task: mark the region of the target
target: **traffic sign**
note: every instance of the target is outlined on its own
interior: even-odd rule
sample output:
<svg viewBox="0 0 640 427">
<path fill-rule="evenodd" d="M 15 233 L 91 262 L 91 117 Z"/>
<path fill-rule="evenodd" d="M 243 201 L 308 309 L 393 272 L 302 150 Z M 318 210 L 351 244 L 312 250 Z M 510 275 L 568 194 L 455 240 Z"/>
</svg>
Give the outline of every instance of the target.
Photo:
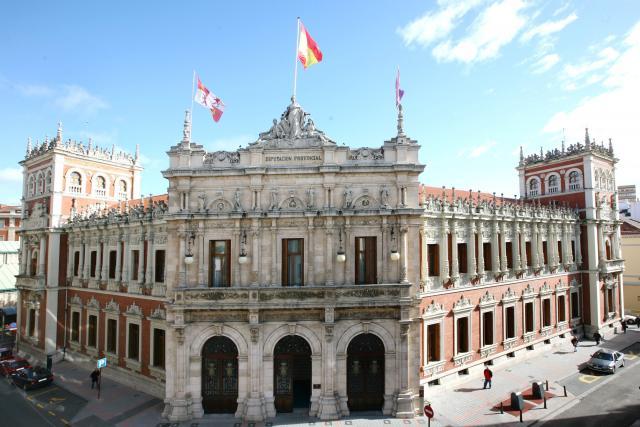
<svg viewBox="0 0 640 427">
<path fill-rule="evenodd" d="M 425 416 L 429 418 L 429 419 L 433 418 L 434 414 L 434 412 L 431 406 L 429 405 L 425 405 L 424 408 L 424 412 Z"/>
<path fill-rule="evenodd" d="M 106 368 L 107 364 L 107 358 L 97 359 L 97 369 Z"/>
</svg>

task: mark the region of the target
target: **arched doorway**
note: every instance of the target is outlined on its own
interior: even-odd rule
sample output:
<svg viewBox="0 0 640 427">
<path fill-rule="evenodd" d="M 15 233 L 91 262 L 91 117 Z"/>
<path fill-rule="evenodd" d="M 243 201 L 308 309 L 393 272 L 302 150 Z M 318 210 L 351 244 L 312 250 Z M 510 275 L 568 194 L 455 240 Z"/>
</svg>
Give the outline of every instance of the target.
<svg viewBox="0 0 640 427">
<path fill-rule="evenodd" d="M 384 343 L 374 334 L 367 333 L 356 336 L 349 344 L 347 351 L 347 387 L 348 407 L 350 411 L 382 410 L 384 399 L 384 378 L 385 374 L 384 357 Z"/>
<path fill-rule="evenodd" d="M 274 377 L 275 407 L 277 412 L 291 412 L 296 408 L 307 408 L 310 406 L 311 390 L 311 349 L 306 340 L 298 336 L 292 335 L 288 335 L 281 339 L 276 345 L 274 351 Z"/>
<path fill-rule="evenodd" d="M 202 404 L 205 413 L 235 413 L 237 408 L 238 388 L 238 351 L 236 346 L 229 338 L 222 336 L 216 336 L 211 338 L 204 344 L 202 352 Z"/>
</svg>

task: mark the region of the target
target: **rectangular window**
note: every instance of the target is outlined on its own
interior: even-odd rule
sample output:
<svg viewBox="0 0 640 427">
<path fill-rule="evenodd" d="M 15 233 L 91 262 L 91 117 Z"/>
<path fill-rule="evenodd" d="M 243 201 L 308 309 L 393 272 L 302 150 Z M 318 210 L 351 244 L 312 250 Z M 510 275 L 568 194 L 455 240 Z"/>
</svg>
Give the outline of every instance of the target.
<svg viewBox="0 0 640 427">
<path fill-rule="evenodd" d="M 532 255 L 531 242 L 529 241 L 530 242 L 525 242 L 526 262 L 527 266 L 531 266 L 532 264 Z"/>
<path fill-rule="evenodd" d="M 75 251 L 74 253 L 73 270 L 73 275 L 74 277 L 78 277 L 79 273 L 80 259 L 80 253 L 79 251 Z"/>
<path fill-rule="evenodd" d="M 72 312 L 71 333 L 71 341 L 78 342 L 79 342 L 80 332 L 80 313 L 78 312 Z"/>
<path fill-rule="evenodd" d="M 494 323 L 493 316 L 493 312 L 484 312 L 482 315 L 483 329 L 482 342 L 482 346 L 487 346 L 493 344 L 493 327 Z"/>
<path fill-rule="evenodd" d="M 513 246 L 512 242 L 506 242 L 506 250 L 507 268 L 509 269 L 513 269 Z"/>
<path fill-rule="evenodd" d="M 525 303 L 525 333 L 532 332 L 533 332 L 534 328 L 534 303 L 532 302 L 529 302 Z"/>
<path fill-rule="evenodd" d="M 506 339 L 514 338 L 516 336 L 515 327 L 515 306 L 511 306 L 506 308 L 505 319 L 506 323 L 505 328 L 506 335 Z"/>
<path fill-rule="evenodd" d="M 452 238 L 451 233 L 447 233 L 447 249 L 448 271 L 446 272 L 448 276 L 450 276 L 452 271 L 453 266 L 452 257 Z"/>
<path fill-rule="evenodd" d="M 614 296 L 613 290 L 614 289 L 610 288 L 606 290 L 607 294 L 607 309 L 609 313 L 611 313 L 615 311 Z"/>
<path fill-rule="evenodd" d="M 139 341 L 140 343 L 139 328 L 140 328 L 138 324 L 130 323 L 128 326 L 128 358 L 134 360 L 139 360 Z"/>
<path fill-rule="evenodd" d="M 303 286 L 304 284 L 303 270 L 304 262 L 304 239 L 282 239 L 282 259 L 283 263 L 282 270 L 282 286 Z"/>
<path fill-rule="evenodd" d="M 484 242 L 483 245 L 483 253 L 484 267 L 485 271 L 492 271 L 493 269 L 492 262 L 491 243 L 489 242 Z"/>
<path fill-rule="evenodd" d="M 575 263 L 576 256 L 575 241 L 572 240 L 571 243 L 571 247 L 572 259 Z"/>
<path fill-rule="evenodd" d="M 571 317 L 575 319 L 580 317 L 580 313 L 579 298 L 578 292 L 572 292 L 571 295 L 571 299 L 570 303 L 571 307 Z"/>
<path fill-rule="evenodd" d="M 543 241 L 542 243 L 543 253 L 543 263 L 544 265 L 548 265 L 548 254 L 547 245 L 547 241 Z"/>
<path fill-rule="evenodd" d="M 117 253 L 114 249 L 109 252 L 109 270 L 108 275 L 109 279 L 115 279 L 116 275 L 116 267 Z"/>
<path fill-rule="evenodd" d="M 565 261 L 563 259 L 562 242 L 560 241 L 559 240 L 557 244 L 558 248 L 557 250 L 558 252 L 558 259 L 561 264 Z"/>
<path fill-rule="evenodd" d="M 551 305 L 550 300 L 551 299 L 547 298 L 542 301 L 543 320 L 542 318 L 543 323 L 543 327 L 549 327 L 551 324 Z"/>
<path fill-rule="evenodd" d="M 161 329 L 153 328 L 153 359 L 152 363 L 154 367 L 160 368 L 164 369 L 165 365 L 165 330 Z"/>
<path fill-rule="evenodd" d="M 435 324 L 427 325 L 427 363 L 440 361 L 440 324 L 439 323 Z"/>
<path fill-rule="evenodd" d="M 165 250 L 155 250 L 155 267 L 154 271 L 155 277 L 155 283 L 163 283 L 165 275 Z"/>
<path fill-rule="evenodd" d="M 428 262 L 429 276 L 440 276 L 439 267 L 439 244 L 427 244 L 428 258 Z"/>
<path fill-rule="evenodd" d="M 468 327 L 469 317 L 462 317 L 457 319 L 457 354 L 469 352 L 469 346 L 468 333 L 469 331 Z"/>
<path fill-rule="evenodd" d="M 33 253 L 30 262 L 30 275 L 33 276 L 37 275 L 37 266 L 38 264 L 37 253 Z"/>
<path fill-rule="evenodd" d="M 93 315 L 89 315 L 88 318 L 88 336 L 87 338 L 88 346 L 92 347 L 96 347 L 97 345 L 97 316 Z"/>
<path fill-rule="evenodd" d="M 35 322 L 36 316 L 35 317 L 36 312 L 35 309 L 29 309 L 29 325 L 28 336 L 32 337 L 36 335 L 35 334 L 36 320 Z"/>
<path fill-rule="evenodd" d="M 466 273 L 468 272 L 467 263 L 467 244 L 465 243 L 459 243 L 457 244 L 458 256 L 458 265 L 459 273 Z"/>
<path fill-rule="evenodd" d="M 140 262 L 140 254 L 139 250 L 132 250 L 132 254 L 131 275 L 131 279 L 135 281 L 136 280 L 138 280 L 138 273 Z"/>
<path fill-rule="evenodd" d="M 355 284 L 373 284 L 377 283 L 377 254 L 376 237 L 355 237 L 355 255 L 356 259 L 355 274 Z"/>
<path fill-rule="evenodd" d="M 565 295 L 559 295 L 557 300 L 558 322 L 562 322 L 566 321 Z"/>
<path fill-rule="evenodd" d="M 107 334 L 106 351 L 115 354 L 117 353 L 117 319 L 107 319 Z"/>
<path fill-rule="evenodd" d="M 209 287 L 230 287 L 230 282 L 231 240 L 213 240 L 209 242 L 209 272 Z"/>
<path fill-rule="evenodd" d="M 96 277 L 97 256 L 97 251 L 91 251 L 90 254 L 90 277 Z"/>
</svg>

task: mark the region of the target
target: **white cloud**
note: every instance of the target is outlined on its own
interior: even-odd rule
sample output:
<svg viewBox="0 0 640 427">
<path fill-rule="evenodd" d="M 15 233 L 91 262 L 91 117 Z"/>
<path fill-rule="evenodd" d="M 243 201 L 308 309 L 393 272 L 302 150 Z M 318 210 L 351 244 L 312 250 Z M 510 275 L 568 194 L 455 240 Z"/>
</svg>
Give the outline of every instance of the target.
<svg viewBox="0 0 640 427">
<path fill-rule="evenodd" d="M 577 64 L 569 64 L 564 67 L 562 71 L 561 78 L 563 82 L 563 88 L 568 91 L 572 91 L 597 83 L 602 80 L 602 76 L 596 73 L 607 73 L 609 68 L 620 56 L 620 52 L 609 45 L 597 52 L 596 57 L 588 60 L 583 61 Z M 622 67 L 627 70 L 627 66 Z"/>
<path fill-rule="evenodd" d="M 421 17 L 416 19 L 405 26 L 397 30 L 407 46 L 417 44 L 426 47 L 436 41 L 448 36 L 460 22 L 463 17 L 471 10 L 483 2 L 483 0 L 474 0 L 454 1 L 445 2 L 441 0 L 439 3 L 440 9 L 436 11 L 430 11 Z"/>
<path fill-rule="evenodd" d="M 563 128 L 567 128 L 567 141 L 583 141 L 585 127 L 589 127 L 590 136 L 596 137 L 598 143 L 603 140 L 607 143 L 608 138 L 612 138 L 616 157 L 621 159 L 617 171 L 617 184 L 640 184 L 637 172 L 640 168 L 640 151 L 637 145 L 637 137 L 640 133 L 640 121 L 637 116 L 637 101 L 640 97 L 640 20 L 626 36 L 620 47 L 620 52 L 613 50 L 607 53 L 600 51 L 596 59 L 585 64 L 599 63 L 603 64 L 596 67 L 592 65 L 574 69 L 575 75 L 582 75 L 597 68 L 603 76 L 601 93 L 583 100 L 575 108 L 557 113 L 549 119 L 542 131 L 549 133 L 559 133 Z M 605 64 L 611 64 L 608 68 Z"/>
<path fill-rule="evenodd" d="M 560 61 L 560 56 L 556 54 L 547 54 L 541 58 L 535 63 L 533 65 L 533 73 L 539 74 L 545 72 L 549 70 L 556 64 Z"/>
<path fill-rule="evenodd" d="M 8 167 L 0 170 L 0 185 L 22 183 L 23 177 L 22 169 L 17 167 L 16 168 Z"/>
<path fill-rule="evenodd" d="M 467 155 L 468 158 L 474 159 L 481 156 L 494 147 L 495 147 L 496 143 L 495 141 L 490 141 L 485 144 L 479 145 L 470 151 Z"/>
<path fill-rule="evenodd" d="M 54 89 L 44 85 L 40 85 L 30 84 L 22 85 L 18 84 L 16 87 L 23 95 L 27 96 L 31 96 L 46 97 L 52 96 L 56 93 Z"/>
<path fill-rule="evenodd" d="M 473 63 L 497 57 L 501 48 L 512 41 L 517 34 L 526 24 L 529 18 L 521 13 L 528 5 L 521 0 L 504 0 L 489 6 L 478 15 L 470 27 L 470 31 L 467 36 L 453 43 L 450 39 L 439 43 L 431 52 L 438 61 L 447 62 L 459 61 L 465 63 Z"/>
<path fill-rule="evenodd" d="M 67 111 L 74 111 L 92 113 L 109 106 L 100 98 L 90 93 L 82 87 L 75 85 L 63 85 L 63 92 L 55 101 L 58 106 Z"/>
<path fill-rule="evenodd" d="M 544 38 L 563 30 L 567 26 L 573 22 L 578 18 L 575 12 L 563 19 L 554 21 L 548 21 L 538 25 L 530 29 L 523 34 L 520 39 L 523 42 L 527 42 L 535 37 L 539 37 Z"/>
</svg>

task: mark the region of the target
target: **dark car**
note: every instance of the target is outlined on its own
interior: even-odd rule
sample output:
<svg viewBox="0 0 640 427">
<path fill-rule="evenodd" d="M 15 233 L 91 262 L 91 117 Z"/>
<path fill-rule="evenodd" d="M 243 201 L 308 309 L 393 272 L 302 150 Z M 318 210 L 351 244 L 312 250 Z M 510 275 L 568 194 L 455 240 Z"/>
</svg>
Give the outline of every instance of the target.
<svg viewBox="0 0 640 427">
<path fill-rule="evenodd" d="M 9 376 L 19 370 L 27 368 L 32 368 L 27 360 L 20 358 L 14 358 L 16 359 L 11 359 L 0 362 L 0 375 L 5 376 Z"/>
<path fill-rule="evenodd" d="M 0 347 L 0 361 L 2 361 L 11 359 L 15 358 L 13 356 L 12 349 L 7 347 Z"/>
<path fill-rule="evenodd" d="M 11 379 L 14 385 L 27 390 L 46 386 L 52 383 L 54 378 L 52 373 L 46 369 L 41 367 L 37 367 L 35 368 L 26 368 L 18 371 L 11 375 Z"/>
</svg>

